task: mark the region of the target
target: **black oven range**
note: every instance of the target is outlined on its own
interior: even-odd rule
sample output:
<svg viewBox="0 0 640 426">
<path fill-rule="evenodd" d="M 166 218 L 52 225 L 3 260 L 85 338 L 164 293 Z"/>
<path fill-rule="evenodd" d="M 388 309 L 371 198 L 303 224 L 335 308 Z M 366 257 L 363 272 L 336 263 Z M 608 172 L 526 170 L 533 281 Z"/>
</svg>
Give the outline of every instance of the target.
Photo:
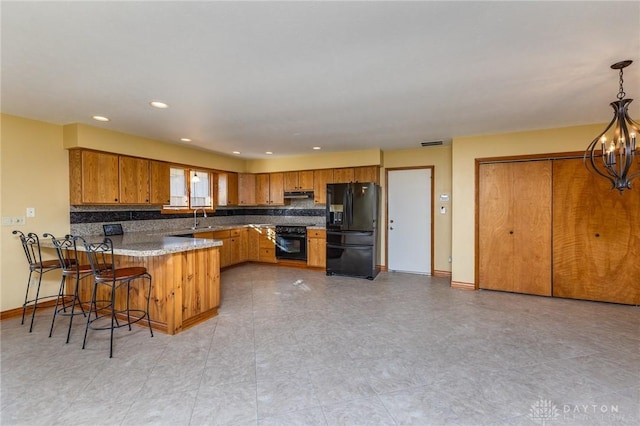
<svg viewBox="0 0 640 426">
<path fill-rule="evenodd" d="M 302 260 L 307 261 L 307 256 L 306 225 L 276 225 L 275 229 L 276 239 L 276 258 L 279 259 Z"/>
</svg>

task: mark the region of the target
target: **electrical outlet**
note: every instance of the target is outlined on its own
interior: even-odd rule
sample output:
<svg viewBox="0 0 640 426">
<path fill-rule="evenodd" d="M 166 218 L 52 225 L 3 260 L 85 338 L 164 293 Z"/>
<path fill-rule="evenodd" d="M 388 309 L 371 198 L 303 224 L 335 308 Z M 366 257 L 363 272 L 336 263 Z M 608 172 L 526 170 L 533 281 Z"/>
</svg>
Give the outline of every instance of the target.
<svg viewBox="0 0 640 426">
<path fill-rule="evenodd" d="M 26 217 L 35 217 L 35 208 L 31 207 L 27 207 L 29 208 L 26 208 Z"/>
</svg>

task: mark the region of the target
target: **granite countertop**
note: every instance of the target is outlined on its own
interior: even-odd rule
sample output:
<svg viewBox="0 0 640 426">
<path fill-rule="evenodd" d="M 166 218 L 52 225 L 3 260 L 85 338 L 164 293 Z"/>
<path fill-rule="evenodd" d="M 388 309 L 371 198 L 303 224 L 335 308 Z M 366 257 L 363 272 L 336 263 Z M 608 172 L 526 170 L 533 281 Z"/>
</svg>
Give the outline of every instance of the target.
<svg viewBox="0 0 640 426">
<path fill-rule="evenodd" d="M 109 237 L 113 243 L 113 247 L 114 255 L 135 256 L 141 257 L 158 256 L 174 253 L 208 248 L 222 246 L 222 241 L 214 239 L 190 238 L 178 237 L 163 235 L 153 235 L 143 232 L 133 232 Z M 105 236 L 89 236 L 86 241 L 93 242 L 100 242 L 104 240 Z M 51 240 L 41 239 L 41 246 L 54 248 Z M 77 250 L 86 251 L 83 245 L 79 244 Z"/>
</svg>

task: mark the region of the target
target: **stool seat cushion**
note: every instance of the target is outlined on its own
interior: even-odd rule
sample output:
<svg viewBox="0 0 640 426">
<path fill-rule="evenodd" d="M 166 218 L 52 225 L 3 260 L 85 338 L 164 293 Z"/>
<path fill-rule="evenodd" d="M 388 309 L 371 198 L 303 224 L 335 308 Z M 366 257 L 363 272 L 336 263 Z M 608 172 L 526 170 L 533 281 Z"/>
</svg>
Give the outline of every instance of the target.
<svg viewBox="0 0 640 426">
<path fill-rule="evenodd" d="M 93 271 L 90 264 L 82 264 L 77 266 L 73 265 L 70 265 L 69 269 L 65 269 L 63 273 L 71 274 L 75 274 L 76 270 L 81 273 L 85 273 Z M 102 265 L 99 265 L 99 269 L 102 270 L 107 269 L 111 269 L 112 265 L 110 264 L 106 264 Z"/>
<path fill-rule="evenodd" d="M 132 279 L 147 273 L 147 269 L 144 267 L 127 267 L 121 268 L 115 270 L 115 278 L 111 270 L 107 270 L 99 274 L 96 278 L 102 281 L 113 280 L 123 280 Z"/>
<path fill-rule="evenodd" d="M 31 265 L 31 269 L 39 269 L 41 268 L 46 269 L 51 268 L 60 267 L 60 261 L 56 259 L 57 260 L 45 260 Z"/>
</svg>

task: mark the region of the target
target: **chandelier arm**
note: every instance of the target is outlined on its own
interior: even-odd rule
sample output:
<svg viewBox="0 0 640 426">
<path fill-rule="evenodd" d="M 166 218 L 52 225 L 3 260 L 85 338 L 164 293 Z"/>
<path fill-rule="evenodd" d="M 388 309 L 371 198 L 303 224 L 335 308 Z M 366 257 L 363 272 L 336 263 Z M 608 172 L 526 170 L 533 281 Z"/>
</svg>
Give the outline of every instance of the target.
<svg viewBox="0 0 640 426">
<path fill-rule="evenodd" d="M 616 121 L 617 116 L 614 112 L 614 117 L 605 129 L 605 130 L 598 135 L 589 145 L 587 149 L 584 154 L 583 161 L 588 170 L 601 176 L 607 179 L 612 185 L 612 189 L 615 188 L 615 175 L 605 166 L 604 168 L 607 173 L 602 172 L 596 165 L 596 155 L 595 157 L 597 143 L 600 143 L 601 139 L 610 129 Z M 604 146 L 601 151 L 604 153 Z"/>
</svg>

